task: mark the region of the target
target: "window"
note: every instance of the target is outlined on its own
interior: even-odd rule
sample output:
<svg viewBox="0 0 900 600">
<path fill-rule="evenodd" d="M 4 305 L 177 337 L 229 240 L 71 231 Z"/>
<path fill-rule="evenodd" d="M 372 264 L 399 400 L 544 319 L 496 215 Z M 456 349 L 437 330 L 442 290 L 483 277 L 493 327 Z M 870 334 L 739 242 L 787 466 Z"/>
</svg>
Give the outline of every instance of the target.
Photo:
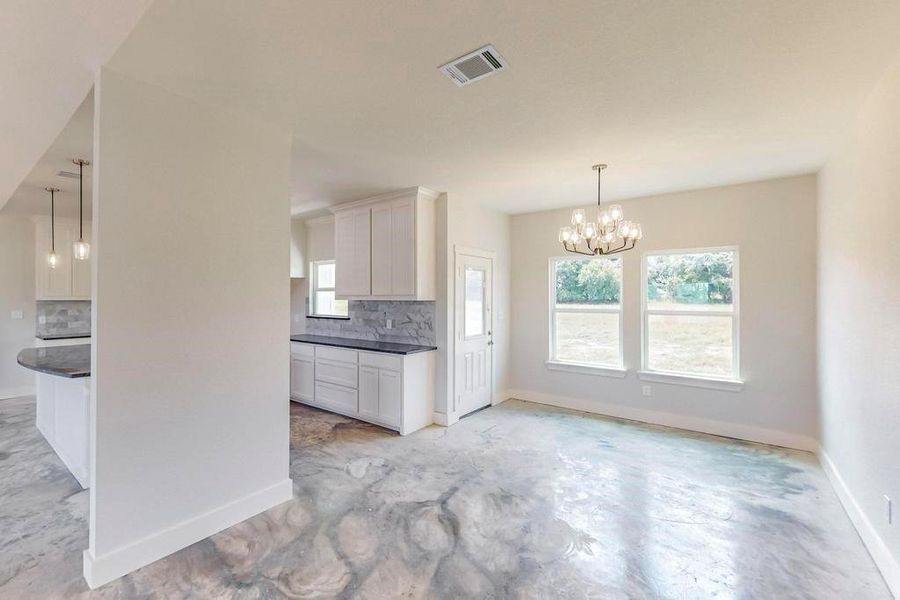
<svg viewBox="0 0 900 600">
<path fill-rule="evenodd" d="M 644 256 L 643 369 L 647 371 L 716 379 L 739 380 L 738 349 L 738 254 L 736 249 L 725 248 L 652 254 Z"/>
<path fill-rule="evenodd" d="M 348 300 L 335 298 L 335 260 L 312 262 L 310 270 L 311 275 L 310 288 L 310 316 L 319 317 L 334 317 L 343 318 L 348 317 Z"/>
<path fill-rule="evenodd" d="M 551 362 L 570 363 L 598 367 L 622 368 L 622 258 L 606 258 L 562 259 L 551 259 L 551 312 L 550 319 L 551 341 L 550 356 Z"/>
<path fill-rule="evenodd" d="M 485 334 L 486 312 L 485 292 L 486 288 L 486 272 L 482 269 L 478 269 L 467 266 L 465 270 L 465 283 L 464 334 L 465 338 L 477 337 Z"/>
</svg>

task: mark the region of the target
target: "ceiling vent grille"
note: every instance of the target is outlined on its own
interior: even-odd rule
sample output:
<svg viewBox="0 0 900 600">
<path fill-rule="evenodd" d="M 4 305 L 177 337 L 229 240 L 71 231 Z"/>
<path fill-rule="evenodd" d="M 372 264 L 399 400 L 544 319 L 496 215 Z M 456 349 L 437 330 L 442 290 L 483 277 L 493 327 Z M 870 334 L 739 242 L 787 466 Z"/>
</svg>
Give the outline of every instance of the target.
<svg viewBox="0 0 900 600">
<path fill-rule="evenodd" d="M 507 68 L 508 64 L 492 45 L 488 45 L 482 48 L 460 57 L 440 67 L 441 71 L 459 87 L 464 86 Z"/>
<path fill-rule="evenodd" d="M 67 178 L 77 179 L 79 178 L 79 174 L 77 173 L 66 171 L 60 170 L 57 174 L 57 176 Z"/>
</svg>

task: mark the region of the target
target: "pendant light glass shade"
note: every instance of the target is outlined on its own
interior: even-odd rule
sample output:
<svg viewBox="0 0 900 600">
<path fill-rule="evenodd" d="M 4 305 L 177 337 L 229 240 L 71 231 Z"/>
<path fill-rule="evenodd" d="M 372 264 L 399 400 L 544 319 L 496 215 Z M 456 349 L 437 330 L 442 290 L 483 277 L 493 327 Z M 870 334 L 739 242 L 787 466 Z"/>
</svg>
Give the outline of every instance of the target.
<svg viewBox="0 0 900 600">
<path fill-rule="evenodd" d="M 91 165 L 89 161 L 82 159 L 73 159 L 73 163 L 79 165 L 79 239 L 73 243 L 73 257 L 77 260 L 87 260 L 90 255 L 90 244 L 83 239 L 83 168 L 87 165 Z"/>
<path fill-rule="evenodd" d="M 47 261 L 49 268 L 54 269 L 58 266 L 59 262 L 59 255 L 52 251 L 47 255 Z"/>
<path fill-rule="evenodd" d="M 82 240 L 80 240 L 73 243 L 73 255 L 76 260 L 87 260 L 90 255 L 90 244 Z"/>
</svg>

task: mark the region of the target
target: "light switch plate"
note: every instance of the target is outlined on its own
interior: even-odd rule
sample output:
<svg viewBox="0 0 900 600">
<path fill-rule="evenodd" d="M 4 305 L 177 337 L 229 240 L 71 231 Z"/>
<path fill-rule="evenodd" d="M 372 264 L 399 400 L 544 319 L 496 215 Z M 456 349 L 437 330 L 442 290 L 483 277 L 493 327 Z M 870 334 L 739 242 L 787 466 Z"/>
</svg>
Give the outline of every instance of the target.
<svg viewBox="0 0 900 600">
<path fill-rule="evenodd" d="M 650 385 L 643 385 L 642 388 L 642 395 L 646 397 L 650 397 L 652 394 L 652 389 Z"/>
<path fill-rule="evenodd" d="M 388 329 L 392 329 L 393 324 L 393 320 L 391 319 L 386 319 L 386 328 Z"/>
<path fill-rule="evenodd" d="M 12 310 L 11 313 L 11 319 L 16 320 L 20 320 L 24 318 L 24 314 L 22 310 Z"/>
</svg>

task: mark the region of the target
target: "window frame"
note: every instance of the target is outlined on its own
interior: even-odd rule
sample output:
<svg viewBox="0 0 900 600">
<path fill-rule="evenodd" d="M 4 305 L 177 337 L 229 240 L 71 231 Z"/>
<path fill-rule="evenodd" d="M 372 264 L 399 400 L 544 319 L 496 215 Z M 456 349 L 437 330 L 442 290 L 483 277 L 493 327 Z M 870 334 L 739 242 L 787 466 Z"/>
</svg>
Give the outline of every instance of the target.
<svg viewBox="0 0 900 600">
<path fill-rule="evenodd" d="M 741 390 L 743 382 L 740 377 L 740 255 L 738 245 L 646 251 L 641 255 L 641 365 L 640 378 L 649 381 L 690 385 L 735 391 Z M 723 316 L 732 318 L 732 372 L 730 377 L 651 369 L 649 365 L 649 316 L 654 315 L 673 316 L 698 315 L 697 311 L 670 309 L 653 309 L 648 307 L 648 258 L 655 256 L 665 256 L 687 254 L 704 254 L 718 252 L 733 252 L 732 310 L 706 311 L 699 313 L 705 316 Z"/>
<path fill-rule="evenodd" d="M 336 287 L 320 287 L 318 280 L 318 266 L 330 264 L 335 265 L 337 260 L 333 259 L 324 260 L 310 261 L 309 307 L 307 318 L 336 319 L 349 320 L 349 306 L 347 315 L 323 313 L 317 312 L 316 293 L 320 291 L 329 291 L 336 292 Z M 335 273 L 335 286 L 336 284 L 336 271 Z"/>
<path fill-rule="evenodd" d="M 624 342 L 625 268 L 624 257 L 605 257 L 601 256 L 591 257 L 573 256 L 554 256 L 549 259 L 549 313 L 548 359 L 545 364 L 549 369 L 572 372 L 607 375 L 617 377 L 624 377 L 627 372 L 625 365 Z M 556 329 L 556 316 L 559 312 L 573 314 L 594 314 L 598 313 L 613 314 L 618 314 L 618 364 L 606 364 L 572 361 L 561 359 L 557 356 Z M 609 305 L 599 305 L 595 308 L 584 308 L 558 309 L 556 299 L 556 268 L 558 263 L 562 261 L 591 261 L 593 260 L 618 260 L 620 265 L 620 296 L 618 305 L 614 308 Z"/>
</svg>

